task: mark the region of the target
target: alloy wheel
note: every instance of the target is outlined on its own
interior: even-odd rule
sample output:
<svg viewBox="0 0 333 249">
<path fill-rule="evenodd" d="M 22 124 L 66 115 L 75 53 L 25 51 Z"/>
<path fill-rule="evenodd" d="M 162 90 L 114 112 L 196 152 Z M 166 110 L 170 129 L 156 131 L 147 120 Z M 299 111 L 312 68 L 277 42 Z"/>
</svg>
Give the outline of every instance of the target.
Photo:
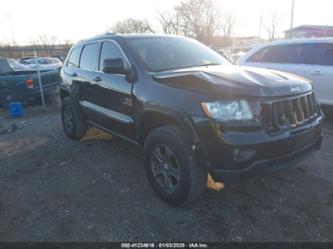
<svg viewBox="0 0 333 249">
<path fill-rule="evenodd" d="M 176 156 L 168 146 L 163 144 L 158 144 L 153 147 L 151 155 L 151 165 L 153 174 L 155 178 L 161 187 L 168 193 L 172 193 L 177 187 L 179 183 L 180 179 L 180 166 L 178 160 Z"/>
<path fill-rule="evenodd" d="M 69 107 L 65 106 L 63 113 L 63 117 L 64 125 L 66 130 L 69 134 L 73 132 L 74 126 L 74 118 L 72 113 L 69 109 Z"/>
</svg>

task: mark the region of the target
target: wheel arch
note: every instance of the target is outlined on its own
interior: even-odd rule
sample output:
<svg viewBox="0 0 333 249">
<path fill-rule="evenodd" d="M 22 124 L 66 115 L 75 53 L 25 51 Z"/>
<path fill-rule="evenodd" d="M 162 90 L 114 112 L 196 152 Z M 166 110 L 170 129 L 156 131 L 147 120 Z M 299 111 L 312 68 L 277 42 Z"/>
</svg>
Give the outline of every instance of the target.
<svg viewBox="0 0 333 249">
<path fill-rule="evenodd" d="M 66 85 L 61 83 L 59 91 L 60 93 L 61 102 L 63 102 L 64 98 L 69 97 L 72 101 L 74 105 L 75 108 L 82 119 L 85 119 L 84 115 L 79 104 L 79 103 L 75 97 L 75 96 L 72 92 L 70 88 Z"/>
<path fill-rule="evenodd" d="M 61 101 L 64 101 L 62 100 L 66 97 L 71 97 L 71 94 L 70 89 L 66 88 L 68 87 L 60 86 L 60 89 L 59 89 Z"/>
<path fill-rule="evenodd" d="M 194 145 L 195 144 L 199 143 L 199 138 L 198 134 L 190 117 L 184 113 L 175 109 L 169 107 L 157 106 L 150 105 L 149 107 L 145 107 L 142 112 L 138 119 L 137 132 L 140 143 L 144 144 L 145 140 L 150 132 L 156 128 L 168 125 L 176 125 L 182 128 L 185 133 Z"/>
</svg>

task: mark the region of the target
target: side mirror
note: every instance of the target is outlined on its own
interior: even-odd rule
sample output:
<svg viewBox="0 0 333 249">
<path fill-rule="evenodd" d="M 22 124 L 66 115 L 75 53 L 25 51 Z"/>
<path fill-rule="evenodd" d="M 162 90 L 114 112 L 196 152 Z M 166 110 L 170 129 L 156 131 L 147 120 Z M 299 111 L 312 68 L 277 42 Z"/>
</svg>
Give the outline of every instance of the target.
<svg viewBox="0 0 333 249">
<path fill-rule="evenodd" d="M 114 59 L 105 59 L 103 62 L 103 71 L 104 73 L 117 74 L 121 74 L 125 75 L 127 74 L 127 70 L 125 68 L 124 61 L 120 58 L 116 58 Z"/>
</svg>

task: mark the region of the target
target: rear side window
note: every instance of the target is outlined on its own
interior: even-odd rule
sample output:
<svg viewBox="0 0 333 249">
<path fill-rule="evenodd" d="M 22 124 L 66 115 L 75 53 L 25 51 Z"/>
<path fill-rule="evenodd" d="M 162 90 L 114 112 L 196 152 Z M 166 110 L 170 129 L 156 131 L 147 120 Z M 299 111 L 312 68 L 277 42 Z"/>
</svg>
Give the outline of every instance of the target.
<svg viewBox="0 0 333 249">
<path fill-rule="evenodd" d="M 255 62 L 278 63 L 306 63 L 307 58 L 307 54 L 310 47 L 306 45 L 286 45 L 282 46 L 275 46 L 264 48 L 260 50 L 251 56 L 247 61 L 251 62 Z"/>
<path fill-rule="evenodd" d="M 100 59 L 99 65 L 99 69 L 102 70 L 103 68 L 103 63 L 105 59 L 113 59 L 120 58 L 124 60 L 125 63 L 125 59 L 123 55 L 123 54 L 117 45 L 113 42 L 103 42 Z"/>
<path fill-rule="evenodd" d="M 79 61 L 81 50 L 81 48 L 74 48 L 71 52 L 71 53 L 68 60 L 67 65 L 68 67 L 72 67 L 75 68 L 79 66 Z"/>
<path fill-rule="evenodd" d="M 311 64 L 322 65 L 333 65 L 333 44 L 313 44 L 313 54 L 311 60 Z"/>
<path fill-rule="evenodd" d="M 96 64 L 98 52 L 98 43 L 94 43 L 92 44 L 88 44 L 84 46 L 81 56 L 80 63 L 80 68 L 87 70 L 95 70 L 96 68 Z"/>
</svg>

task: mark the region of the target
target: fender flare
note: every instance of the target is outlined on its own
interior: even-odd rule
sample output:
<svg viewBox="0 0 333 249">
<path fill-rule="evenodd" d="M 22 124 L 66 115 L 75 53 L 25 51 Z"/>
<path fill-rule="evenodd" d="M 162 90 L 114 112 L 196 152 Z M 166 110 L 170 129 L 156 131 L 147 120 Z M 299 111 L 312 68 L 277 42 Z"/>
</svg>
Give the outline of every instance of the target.
<svg viewBox="0 0 333 249">
<path fill-rule="evenodd" d="M 200 163 L 209 171 L 211 168 L 211 161 L 208 154 L 206 150 L 202 144 L 196 128 L 194 123 L 191 118 L 187 114 L 180 110 L 174 108 L 151 103 L 145 103 L 142 109 L 134 112 L 139 115 L 136 119 L 136 134 L 140 134 L 138 138 L 140 142 L 142 124 L 141 120 L 144 115 L 148 112 L 163 114 L 172 118 L 177 121 L 177 122 L 182 128 L 185 132 L 188 137 L 189 137 L 191 145 L 192 145 L 192 149 L 197 156 Z"/>
<path fill-rule="evenodd" d="M 69 86 L 65 84 L 60 84 L 59 89 L 60 97 L 62 101 L 61 93 L 62 91 L 66 93 L 71 99 L 75 107 L 78 112 L 79 116 L 84 120 L 85 120 L 85 118 L 80 105 L 79 104 L 78 100 L 76 99 L 75 95 Z"/>
<path fill-rule="evenodd" d="M 141 111 L 135 111 L 135 113 L 138 113 L 136 119 L 137 134 L 140 134 L 140 132 L 142 124 L 142 117 L 149 112 L 162 114 L 166 116 L 168 116 L 175 120 L 184 130 L 194 145 L 199 144 L 200 140 L 198 133 L 192 120 L 187 114 L 182 111 L 178 110 L 174 108 L 152 103 L 145 103 L 142 107 Z"/>
</svg>

